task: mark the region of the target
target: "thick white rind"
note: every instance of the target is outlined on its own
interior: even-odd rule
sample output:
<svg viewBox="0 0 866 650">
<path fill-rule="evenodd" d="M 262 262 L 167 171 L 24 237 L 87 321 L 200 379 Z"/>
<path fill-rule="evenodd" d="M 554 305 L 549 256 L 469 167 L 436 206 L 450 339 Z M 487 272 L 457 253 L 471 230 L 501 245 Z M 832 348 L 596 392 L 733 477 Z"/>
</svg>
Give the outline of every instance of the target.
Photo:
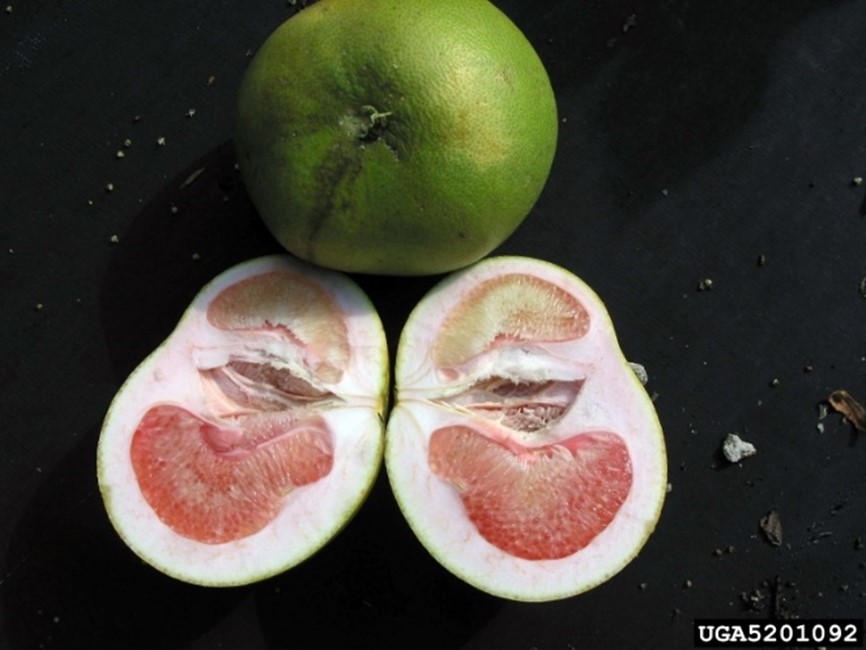
<svg viewBox="0 0 866 650">
<path fill-rule="evenodd" d="M 358 286 L 346 276 L 307 265 L 287 256 L 268 256 L 237 265 L 214 279 L 197 295 L 171 335 L 130 375 L 113 400 L 103 425 L 97 451 L 98 483 L 110 518 L 119 535 L 137 555 L 166 574 L 190 583 L 212 586 L 248 584 L 286 570 L 313 554 L 344 526 L 368 494 L 380 467 L 384 444 L 382 421 L 388 386 L 388 358 L 384 332 L 374 308 Z M 334 462 L 331 472 L 321 480 L 292 491 L 274 522 L 254 535 L 226 544 L 204 544 L 179 536 L 159 520 L 140 493 L 130 458 L 130 447 L 135 427 L 149 407 L 158 402 L 173 402 L 200 414 L 204 404 L 193 363 L 194 347 L 225 342 L 226 334 L 210 326 L 205 319 L 207 305 L 223 289 L 245 278 L 281 268 L 302 273 L 325 288 L 346 315 L 352 355 L 342 381 L 329 388 L 347 400 L 345 405 L 321 413 L 333 434 Z"/>
<path fill-rule="evenodd" d="M 601 301 L 585 283 L 561 268 L 532 258 L 490 258 L 446 280 L 431 291 L 410 315 L 400 340 L 395 371 L 396 403 L 387 426 L 385 462 L 392 489 L 407 521 L 431 554 L 446 568 L 474 586 L 493 595 L 521 601 L 546 601 L 569 597 L 597 586 L 624 568 L 639 552 L 658 520 L 667 486 L 665 445 L 662 430 L 651 400 L 627 363 L 616 340 L 612 323 Z M 508 272 L 536 275 L 559 286 L 579 299 L 591 316 L 591 330 L 577 342 L 544 346 L 586 380 L 575 405 L 553 430 L 546 443 L 584 431 L 605 430 L 619 434 L 627 445 L 633 466 L 633 487 L 615 519 L 588 547 L 565 559 L 540 561 L 527 560 L 508 555 L 482 538 L 466 515 L 459 497 L 452 487 L 429 471 L 427 449 L 430 433 L 441 426 L 470 423 L 474 415 L 430 403 L 428 398 L 436 393 L 438 379 L 427 352 L 444 319 L 465 294 L 485 280 Z M 632 409 L 620 408 L 626 398 Z"/>
</svg>

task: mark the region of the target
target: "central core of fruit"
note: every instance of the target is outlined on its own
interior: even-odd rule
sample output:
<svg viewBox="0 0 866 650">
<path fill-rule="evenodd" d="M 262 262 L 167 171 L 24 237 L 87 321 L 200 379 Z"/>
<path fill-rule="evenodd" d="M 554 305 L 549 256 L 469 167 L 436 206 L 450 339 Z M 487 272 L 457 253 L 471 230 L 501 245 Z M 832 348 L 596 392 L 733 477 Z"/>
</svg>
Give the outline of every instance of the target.
<svg viewBox="0 0 866 650">
<path fill-rule="evenodd" d="M 258 411 L 280 411 L 294 408 L 335 397 L 328 391 L 314 387 L 311 383 L 286 369 L 277 367 L 272 364 L 233 359 L 223 366 L 198 371 L 206 387 L 212 385 L 219 392 L 209 391 L 215 403 L 223 402 L 228 415 Z"/>
<path fill-rule="evenodd" d="M 529 433 L 543 430 L 555 424 L 575 401 L 584 380 L 530 382 L 494 377 L 474 383 L 467 391 L 444 400 L 448 404 L 464 407 L 510 429 Z"/>
</svg>

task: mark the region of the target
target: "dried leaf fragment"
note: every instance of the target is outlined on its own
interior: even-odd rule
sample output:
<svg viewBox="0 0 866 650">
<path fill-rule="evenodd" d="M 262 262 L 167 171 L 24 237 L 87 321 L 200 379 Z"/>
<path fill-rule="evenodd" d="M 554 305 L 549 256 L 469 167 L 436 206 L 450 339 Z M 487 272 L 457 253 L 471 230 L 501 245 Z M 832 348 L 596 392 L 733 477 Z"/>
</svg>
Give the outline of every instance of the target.
<svg viewBox="0 0 866 650">
<path fill-rule="evenodd" d="M 771 510 L 760 519 L 760 527 L 766 538 L 769 543 L 775 546 L 780 546 L 782 543 L 782 527 L 779 515 L 775 510 Z"/>
<path fill-rule="evenodd" d="M 829 395 L 828 402 L 833 409 L 840 413 L 851 422 L 856 429 L 862 433 L 866 433 L 866 408 L 856 400 L 844 389 L 839 389 Z"/>
</svg>

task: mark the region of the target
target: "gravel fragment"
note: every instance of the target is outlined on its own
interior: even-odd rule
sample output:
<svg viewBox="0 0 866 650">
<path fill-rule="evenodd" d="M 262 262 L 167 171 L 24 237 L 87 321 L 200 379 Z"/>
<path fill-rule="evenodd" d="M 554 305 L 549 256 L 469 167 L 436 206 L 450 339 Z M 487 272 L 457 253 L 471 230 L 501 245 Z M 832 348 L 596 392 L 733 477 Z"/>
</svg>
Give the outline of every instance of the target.
<svg viewBox="0 0 866 650">
<path fill-rule="evenodd" d="M 635 362 L 629 362 L 629 364 L 632 369 L 642 385 L 646 386 L 649 379 L 648 374 L 645 368 L 642 364 Z"/>
<path fill-rule="evenodd" d="M 771 510 L 760 519 L 760 527 L 766 538 L 769 543 L 775 546 L 781 546 L 783 537 L 781 521 L 779 515 L 775 510 Z"/>
<path fill-rule="evenodd" d="M 747 457 L 755 455 L 757 451 L 756 447 L 751 443 L 743 440 L 735 433 L 729 433 L 723 442 L 722 447 L 723 456 L 731 463 L 736 463 Z"/>
</svg>

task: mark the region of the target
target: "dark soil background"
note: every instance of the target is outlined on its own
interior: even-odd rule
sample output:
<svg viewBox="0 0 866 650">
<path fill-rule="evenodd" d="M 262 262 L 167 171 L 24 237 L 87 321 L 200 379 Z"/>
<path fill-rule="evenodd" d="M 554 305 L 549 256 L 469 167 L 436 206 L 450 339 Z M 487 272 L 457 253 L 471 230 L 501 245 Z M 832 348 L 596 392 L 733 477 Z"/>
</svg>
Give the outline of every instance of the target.
<svg viewBox="0 0 866 650">
<path fill-rule="evenodd" d="M 9 0 L 0 9 L 0 382 L 0 646 L 7 648 L 233 648 L 435 648 L 548 650 L 691 647 L 694 618 L 860 618 L 866 610 L 866 442 L 838 412 L 821 408 L 832 391 L 842 388 L 866 404 L 866 182 L 866 66 L 866 6 L 857 0 L 791 0 L 784 2 L 669 0 L 502 0 L 497 3 L 533 41 L 550 72 L 562 115 L 559 147 L 550 181 L 529 219 L 499 252 L 542 257 L 577 272 L 605 299 L 627 357 L 645 365 L 668 445 L 671 489 L 658 528 L 639 557 L 612 580 L 585 595 L 555 603 L 527 605 L 497 600 L 460 583 L 427 555 L 401 518 L 383 476 L 362 511 L 332 544 L 297 569 L 259 585 L 211 591 L 174 582 L 140 563 L 117 538 L 102 508 L 95 477 L 95 447 L 104 412 L 124 377 L 169 333 L 195 292 L 216 274 L 241 260 L 279 250 L 256 216 L 235 170 L 231 140 L 235 93 L 250 56 L 271 31 L 303 5 L 279 0 L 127 3 L 104 0 Z M 436 279 L 357 278 L 381 312 L 393 345 L 408 311 Z M 730 431 L 755 444 L 758 455 L 730 465 L 718 450 Z M 766 536 L 760 521 L 774 510 L 782 536 Z"/>
</svg>

